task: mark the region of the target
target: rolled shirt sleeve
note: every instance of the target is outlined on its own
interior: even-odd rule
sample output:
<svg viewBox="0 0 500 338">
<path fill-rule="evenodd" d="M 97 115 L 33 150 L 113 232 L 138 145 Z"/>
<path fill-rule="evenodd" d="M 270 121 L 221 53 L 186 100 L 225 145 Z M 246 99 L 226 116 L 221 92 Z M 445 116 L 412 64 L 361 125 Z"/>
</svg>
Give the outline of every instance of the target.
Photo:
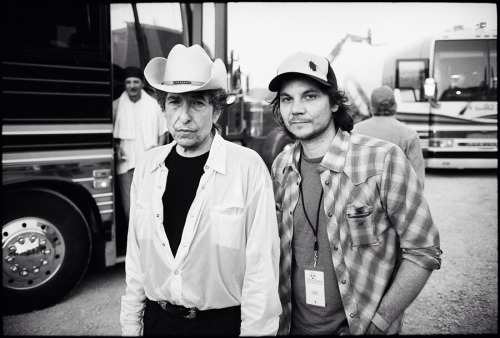
<svg viewBox="0 0 500 338">
<path fill-rule="evenodd" d="M 432 218 L 428 204 L 423 195 L 423 188 L 418 182 L 418 178 L 404 154 L 399 148 L 394 147 L 388 152 L 383 171 L 381 191 L 387 204 L 387 212 L 400 238 L 400 245 L 403 251 L 403 259 L 409 259 L 423 268 L 431 270 L 440 268 L 441 262 L 441 256 L 439 232 Z"/>
</svg>

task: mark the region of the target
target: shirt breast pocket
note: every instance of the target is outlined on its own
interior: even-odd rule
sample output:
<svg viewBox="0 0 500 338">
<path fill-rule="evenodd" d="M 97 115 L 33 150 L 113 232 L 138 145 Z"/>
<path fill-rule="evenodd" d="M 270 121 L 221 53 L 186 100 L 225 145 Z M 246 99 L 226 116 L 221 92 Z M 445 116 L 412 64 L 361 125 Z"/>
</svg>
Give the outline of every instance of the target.
<svg viewBox="0 0 500 338">
<path fill-rule="evenodd" d="M 237 249 L 242 245 L 242 237 L 244 233 L 244 208 L 241 206 L 215 206 L 210 210 L 211 224 L 214 230 L 212 233 L 217 244 L 223 247 Z"/>
<path fill-rule="evenodd" d="M 366 206 L 356 207 L 353 205 L 348 205 L 347 208 L 346 216 L 350 234 L 353 246 L 372 245 L 378 244 L 378 240 L 375 231 L 374 223 L 372 217 L 373 207 Z"/>
</svg>

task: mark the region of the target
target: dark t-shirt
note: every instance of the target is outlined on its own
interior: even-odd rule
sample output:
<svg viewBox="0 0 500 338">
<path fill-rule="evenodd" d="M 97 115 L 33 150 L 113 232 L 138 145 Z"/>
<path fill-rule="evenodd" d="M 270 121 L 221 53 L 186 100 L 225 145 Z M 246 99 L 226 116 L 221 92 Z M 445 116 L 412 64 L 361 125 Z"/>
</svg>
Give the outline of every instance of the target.
<svg viewBox="0 0 500 338">
<path fill-rule="evenodd" d="M 175 258 L 178 247 L 180 243 L 187 215 L 195 196 L 201 177 L 204 173 L 204 166 L 209 156 L 209 152 L 196 157 L 184 157 L 179 155 L 175 146 L 165 160 L 165 166 L 169 169 L 165 191 L 162 198 L 163 203 L 164 217 L 163 225 L 170 244 L 171 250 Z"/>
<path fill-rule="evenodd" d="M 326 225 L 328 221 L 324 211 L 324 197 L 321 202 L 321 210 L 319 214 L 319 224 L 316 225 L 317 214 L 322 187 L 318 167 L 322 159 L 307 159 L 302 155 L 301 165 L 302 189 L 304 196 L 305 209 L 313 227 L 318 227 L 317 233 L 318 239 L 318 265 L 324 273 L 325 291 L 325 307 L 306 304 L 305 275 L 304 270 L 314 270 L 313 266 L 314 260 L 313 256 L 315 237 L 312 229 L 305 216 L 301 197 L 299 199 L 293 215 L 294 219 L 294 224 L 292 245 L 293 251 L 292 272 L 293 297 L 291 334 L 323 335 L 335 333 L 346 318 L 334 269 Z"/>
</svg>

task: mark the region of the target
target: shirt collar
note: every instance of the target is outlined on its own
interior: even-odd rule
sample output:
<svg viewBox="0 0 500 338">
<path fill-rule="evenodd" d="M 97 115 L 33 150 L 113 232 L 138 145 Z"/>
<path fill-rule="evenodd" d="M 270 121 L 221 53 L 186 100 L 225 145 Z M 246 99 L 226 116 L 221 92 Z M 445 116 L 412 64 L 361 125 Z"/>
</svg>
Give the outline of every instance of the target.
<svg viewBox="0 0 500 338">
<path fill-rule="evenodd" d="M 344 168 L 350 137 L 349 133 L 339 128 L 331 144 L 320 165 L 321 166 L 332 171 L 339 172 Z M 290 152 L 290 155 L 285 164 L 283 170 L 283 174 L 287 169 L 290 170 L 292 169 L 297 171 L 297 165 L 300 157 L 300 153 L 302 148 L 300 142 L 296 142 L 292 152 Z"/>
<path fill-rule="evenodd" d="M 331 144 L 320 165 L 332 171 L 338 172 L 342 171 L 345 165 L 346 157 L 349 145 L 350 134 L 340 128 L 339 128 Z"/>
<path fill-rule="evenodd" d="M 210 153 L 205 166 L 205 170 L 210 168 L 224 175 L 226 171 L 226 145 L 223 138 L 216 132 L 210 149 Z M 170 152 L 175 146 L 177 144 L 175 140 L 160 149 L 152 162 L 150 169 L 152 171 L 162 166 L 166 158 Z"/>
</svg>

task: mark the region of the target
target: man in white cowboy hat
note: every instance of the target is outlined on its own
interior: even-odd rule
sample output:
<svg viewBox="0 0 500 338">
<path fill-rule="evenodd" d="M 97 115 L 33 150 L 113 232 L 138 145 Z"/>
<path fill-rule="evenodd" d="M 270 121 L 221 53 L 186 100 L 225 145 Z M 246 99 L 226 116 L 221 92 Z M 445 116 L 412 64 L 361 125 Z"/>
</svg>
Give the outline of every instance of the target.
<svg viewBox="0 0 500 338">
<path fill-rule="evenodd" d="M 256 152 L 224 140 L 218 133 L 216 123 L 226 103 L 227 74 L 225 66 L 219 58 L 214 63 L 198 44 L 188 48 L 176 44 L 167 58 L 153 58 L 145 68 L 146 80 L 158 90 L 157 99 L 164 112 L 169 131 L 174 139 L 173 143 L 148 151 L 144 161 L 135 169 L 131 197 L 131 218 L 127 243 L 126 272 L 127 289 L 123 298 L 120 319 L 123 335 L 205 334 L 210 335 L 276 335 L 281 308 L 278 293 L 279 240 L 271 179 L 265 164 Z"/>
<path fill-rule="evenodd" d="M 335 75 L 327 59 L 310 53 L 299 52 L 289 57 L 279 66 L 277 74 L 269 84 L 269 89 L 277 94 L 271 105 L 274 117 L 288 135 L 297 141 L 293 147 L 280 153 L 272 165 L 272 171 L 281 243 L 280 274 L 280 295 L 283 311 L 278 334 L 340 335 L 389 334 L 399 333 L 404 311 L 421 291 L 433 269 L 439 269 L 441 264 L 439 234 L 433 221 L 416 174 L 400 148 L 392 143 L 350 132 L 354 128 L 347 97 L 338 89 Z"/>
<path fill-rule="evenodd" d="M 144 91 L 144 80 L 142 72 L 139 68 L 131 66 L 124 69 L 125 85 L 125 90 L 119 98 L 118 101 L 114 123 L 113 135 L 115 139 L 115 150 L 117 161 L 116 168 L 122 202 L 127 222 L 129 221 L 130 191 L 134 169 L 148 149 L 164 144 L 167 130 L 166 122 L 155 100 Z"/>
</svg>

